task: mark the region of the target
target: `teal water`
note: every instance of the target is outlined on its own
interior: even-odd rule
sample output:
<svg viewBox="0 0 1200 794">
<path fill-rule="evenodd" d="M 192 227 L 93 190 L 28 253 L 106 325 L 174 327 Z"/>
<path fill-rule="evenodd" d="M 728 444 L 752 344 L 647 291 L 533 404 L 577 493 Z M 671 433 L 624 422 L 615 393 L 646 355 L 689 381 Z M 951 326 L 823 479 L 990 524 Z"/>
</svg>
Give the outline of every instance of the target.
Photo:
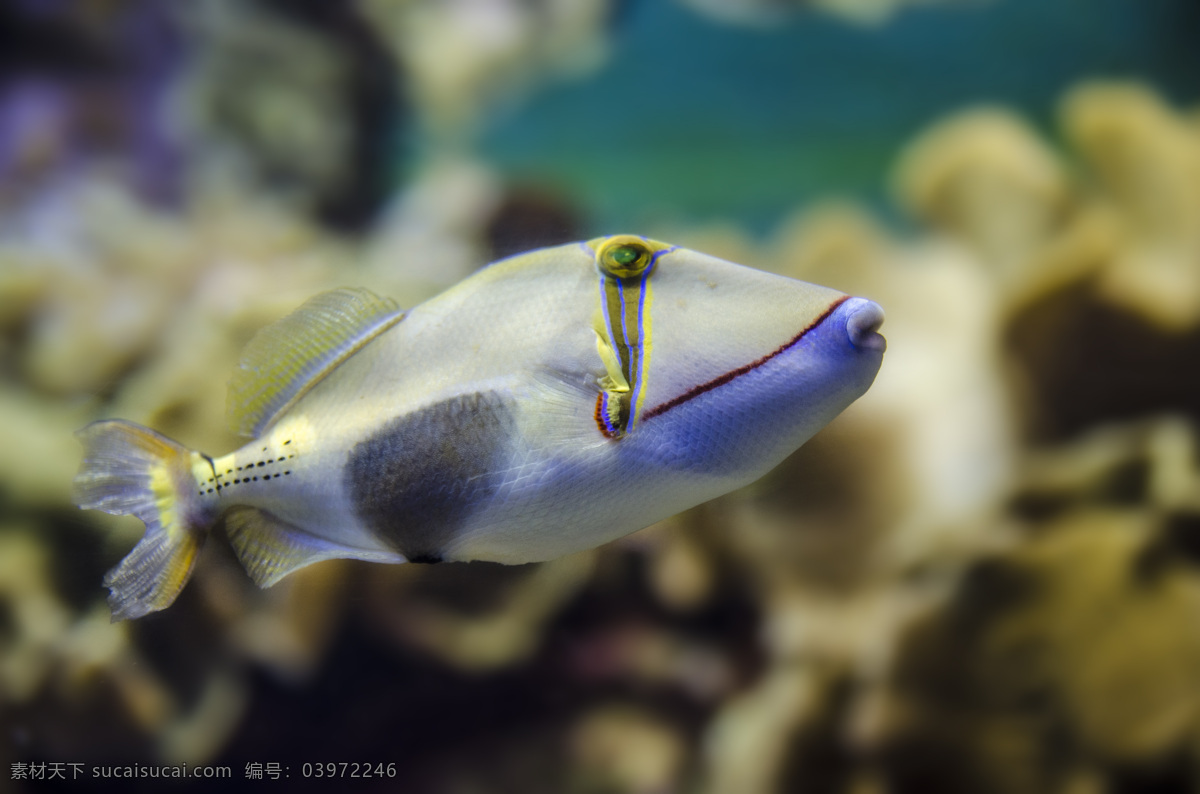
<svg viewBox="0 0 1200 794">
<path fill-rule="evenodd" d="M 766 230 L 786 212 L 818 197 L 847 196 L 887 208 L 887 171 L 903 142 L 946 113 L 980 103 L 1001 103 L 1018 108 L 1052 136 L 1054 106 L 1069 87 L 1091 78 L 1141 79 L 1154 84 L 1174 101 L 1195 102 L 1200 95 L 1200 4 L 1193 0 L 999 0 L 906 9 L 881 29 L 859 28 L 820 14 L 802 13 L 784 26 L 763 31 L 716 24 L 669 0 L 638 0 L 629 4 L 615 31 L 613 55 L 603 69 L 583 80 L 546 86 L 519 109 L 493 121 L 482 138 L 482 154 L 516 184 L 547 186 L 580 207 L 595 232 L 636 228 L 650 220 L 734 219 L 757 231 Z"/>
</svg>

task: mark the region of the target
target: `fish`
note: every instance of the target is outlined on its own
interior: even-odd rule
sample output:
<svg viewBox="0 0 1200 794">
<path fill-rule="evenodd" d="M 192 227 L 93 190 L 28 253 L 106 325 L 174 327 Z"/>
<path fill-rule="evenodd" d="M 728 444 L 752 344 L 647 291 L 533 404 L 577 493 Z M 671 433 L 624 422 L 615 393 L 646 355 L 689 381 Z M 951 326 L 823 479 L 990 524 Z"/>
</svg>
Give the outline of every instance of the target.
<svg viewBox="0 0 1200 794">
<path fill-rule="evenodd" d="M 262 588 L 313 562 L 341 558 L 387 563 L 429 563 L 477 560 L 516 564 L 544 561 L 601 545 L 759 479 L 870 388 L 884 356 L 883 310 L 868 300 L 636 235 L 615 235 L 522 253 L 493 263 L 409 311 L 363 288 L 342 288 L 318 295 L 250 340 L 229 383 L 228 421 L 249 443 L 219 458 L 195 451 L 144 426 L 120 419 L 99 420 L 76 432 L 85 450 L 72 495 L 79 508 L 137 517 L 146 525 L 143 538 L 105 578 L 113 621 L 137 618 L 170 606 L 189 578 L 206 537 L 219 523 L 248 575 Z"/>
</svg>

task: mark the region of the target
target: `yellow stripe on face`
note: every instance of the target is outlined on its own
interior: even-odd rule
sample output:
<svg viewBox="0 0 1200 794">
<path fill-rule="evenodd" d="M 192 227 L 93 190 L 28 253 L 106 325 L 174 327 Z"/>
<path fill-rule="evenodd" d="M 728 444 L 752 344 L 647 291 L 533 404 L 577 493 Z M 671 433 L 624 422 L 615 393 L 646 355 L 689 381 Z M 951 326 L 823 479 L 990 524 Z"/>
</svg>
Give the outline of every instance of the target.
<svg viewBox="0 0 1200 794">
<path fill-rule="evenodd" d="M 643 276 L 639 297 L 639 308 L 638 312 L 639 328 L 639 376 L 632 394 L 633 412 L 634 417 L 640 416 L 645 397 L 644 380 L 645 373 L 649 371 L 649 367 L 652 349 L 652 313 L 653 292 L 648 270 Z"/>
<path fill-rule="evenodd" d="M 610 385 L 598 395 L 595 416 L 599 429 L 608 438 L 617 439 L 633 429 L 644 400 L 644 381 L 651 349 L 651 314 L 653 299 L 650 279 L 657 258 L 672 249 L 660 244 L 645 242 L 638 238 L 618 237 L 609 239 L 595 247 L 600 274 L 599 295 L 604 322 L 604 328 L 620 377 L 609 375 Z M 622 260 L 639 258 L 644 264 L 635 272 L 612 266 L 613 248 L 617 248 Z"/>
<path fill-rule="evenodd" d="M 619 377 L 610 377 L 611 385 L 600 393 L 597 399 L 596 418 L 598 426 L 606 437 L 616 439 L 628 432 L 631 420 L 631 399 L 640 375 L 631 348 L 631 341 L 636 345 L 636 340 L 631 340 L 629 330 L 630 320 L 626 300 L 625 280 L 602 274 L 599 285 L 601 306 L 604 318 L 604 328 L 611 349 L 616 360 Z"/>
</svg>

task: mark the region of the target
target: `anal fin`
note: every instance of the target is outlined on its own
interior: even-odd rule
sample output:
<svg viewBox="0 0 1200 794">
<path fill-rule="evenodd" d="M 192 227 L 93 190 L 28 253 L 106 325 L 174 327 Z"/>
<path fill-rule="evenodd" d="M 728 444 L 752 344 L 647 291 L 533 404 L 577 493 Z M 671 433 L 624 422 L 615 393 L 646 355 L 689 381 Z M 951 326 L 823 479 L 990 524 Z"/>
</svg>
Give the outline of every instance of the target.
<svg viewBox="0 0 1200 794">
<path fill-rule="evenodd" d="M 324 540 L 280 520 L 266 511 L 250 507 L 242 507 L 230 511 L 225 515 L 226 533 L 242 565 L 257 585 L 264 588 L 272 586 L 285 576 L 310 564 L 329 559 L 346 558 L 380 562 L 404 562 L 403 556 L 389 552 L 355 549 Z"/>
</svg>

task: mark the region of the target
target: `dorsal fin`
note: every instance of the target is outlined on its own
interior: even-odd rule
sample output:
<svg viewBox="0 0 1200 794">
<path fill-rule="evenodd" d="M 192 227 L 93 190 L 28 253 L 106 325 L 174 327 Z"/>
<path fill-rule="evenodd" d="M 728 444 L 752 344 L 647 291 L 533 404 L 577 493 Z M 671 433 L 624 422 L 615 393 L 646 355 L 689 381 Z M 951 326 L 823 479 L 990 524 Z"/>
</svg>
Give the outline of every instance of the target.
<svg viewBox="0 0 1200 794">
<path fill-rule="evenodd" d="M 380 297 L 363 288 L 343 288 L 317 295 L 288 316 L 261 330 L 245 348 L 238 368 L 230 380 L 227 410 L 229 425 L 239 435 L 257 437 L 269 427 L 280 414 L 341 363 L 376 336 L 402 319 L 403 313 L 392 299 Z"/>
</svg>

